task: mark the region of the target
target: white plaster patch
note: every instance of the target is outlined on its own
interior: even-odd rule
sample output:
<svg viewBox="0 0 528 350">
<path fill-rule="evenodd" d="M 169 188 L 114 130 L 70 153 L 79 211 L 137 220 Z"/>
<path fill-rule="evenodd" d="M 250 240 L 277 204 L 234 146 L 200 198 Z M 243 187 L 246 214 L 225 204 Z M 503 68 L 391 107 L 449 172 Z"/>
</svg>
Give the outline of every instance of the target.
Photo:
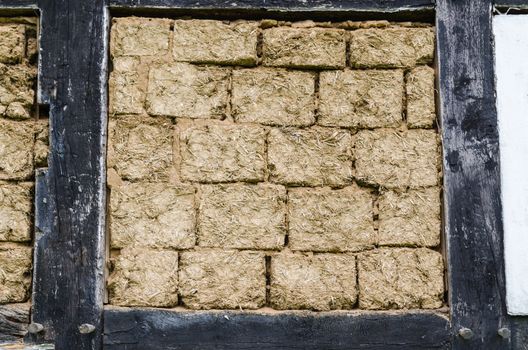
<svg viewBox="0 0 528 350">
<path fill-rule="evenodd" d="M 502 15 L 494 17 L 493 26 L 495 37 L 495 58 L 497 85 L 497 99 L 500 145 L 502 200 L 503 208 L 507 306 L 509 315 L 528 315 L 528 156 L 528 35 L 528 15 Z"/>
</svg>

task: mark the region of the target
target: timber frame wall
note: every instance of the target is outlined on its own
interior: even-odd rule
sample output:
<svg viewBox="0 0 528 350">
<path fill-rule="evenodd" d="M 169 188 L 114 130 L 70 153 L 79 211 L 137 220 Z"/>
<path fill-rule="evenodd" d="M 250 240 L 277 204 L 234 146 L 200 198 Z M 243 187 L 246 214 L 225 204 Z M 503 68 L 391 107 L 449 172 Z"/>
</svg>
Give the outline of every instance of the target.
<svg viewBox="0 0 528 350">
<path fill-rule="evenodd" d="M 54 343 L 56 349 L 98 350 L 103 349 L 456 349 L 528 349 L 528 318 L 508 316 L 506 311 L 503 251 L 503 230 L 500 191 L 499 156 L 492 33 L 491 22 L 494 9 L 518 8 L 528 10 L 527 0 L 267 0 L 0 0 L 0 15 L 40 15 L 40 43 L 38 103 L 49 107 L 51 148 L 48 169 L 37 171 L 36 227 L 33 292 L 31 321 L 45 326 L 42 332 L 27 337 L 26 341 Z M 271 316 L 225 312 L 178 313 L 152 309 L 104 309 L 105 202 L 108 40 L 110 16 L 114 14 L 158 15 L 171 16 L 181 14 L 205 17 L 237 18 L 346 19 L 435 20 L 437 35 L 437 83 L 443 144 L 444 190 L 444 227 L 447 255 L 450 320 L 428 311 L 402 313 L 386 312 L 305 316 L 282 314 Z M 96 329 L 87 335 L 78 331 L 81 324 L 92 324 Z"/>
</svg>

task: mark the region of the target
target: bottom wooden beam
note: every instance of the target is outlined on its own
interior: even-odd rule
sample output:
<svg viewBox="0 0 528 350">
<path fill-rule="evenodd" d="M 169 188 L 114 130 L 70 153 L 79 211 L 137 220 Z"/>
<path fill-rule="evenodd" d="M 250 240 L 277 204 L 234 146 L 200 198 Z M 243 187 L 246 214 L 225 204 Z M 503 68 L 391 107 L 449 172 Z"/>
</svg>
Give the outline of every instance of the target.
<svg viewBox="0 0 528 350">
<path fill-rule="evenodd" d="M 390 313 L 384 312 L 360 313 L 310 313 L 272 313 L 268 314 L 233 312 L 184 312 L 154 309 L 139 309 L 111 308 L 104 311 L 104 350 L 126 349 L 131 350 L 148 349 L 152 350 L 201 349 L 227 349 L 231 350 L 246 349 L 301 349 L 305 350 L 328 349 L 336 350 L 369 349 L 389 350 L 398 349 L 450 349 L 451 332 L 448 319 L 441 315 L 429 312 Z"/>
<path fill-rule="evenodd" d="M 29 322 L 30 307 L 29 302 L 25 304 L 14 304 L 0 305 L 0 344 L 4 342 L 21 340 L 26 335 Z M 0 349 L 2 349 L 1 345 Z"/>
</svg>

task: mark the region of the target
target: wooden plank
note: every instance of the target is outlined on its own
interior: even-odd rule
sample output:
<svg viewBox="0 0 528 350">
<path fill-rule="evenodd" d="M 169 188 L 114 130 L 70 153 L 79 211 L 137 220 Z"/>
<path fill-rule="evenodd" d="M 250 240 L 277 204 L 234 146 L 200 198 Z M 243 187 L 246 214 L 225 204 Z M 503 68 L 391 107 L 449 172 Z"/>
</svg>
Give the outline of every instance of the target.
<svg viewBox="0 0 528 350">
<path fill-rule="evenodd" d="M 439 0 L 437 4 L 437 28 L 438 72 L 441 125 L 443 137 L 445 230 L 447 235 L 449 288 L 452 324 L 455 333 L 462 328 L 470 328 L 475 335 L 469 340 L 459 336 L 454 339 L 453 349 L 509 349 L 512 343 L 496 334 L 500 327 L 511 328 L 510 319 L 506 316 L 503 247 L 503 230 L 500 180 L 499 149 L 495 95 L 494 66 L 491 21 L 492 0 Z"/>
<path fill-rule="evenodd" d="M 406 349 L 448 349 L 450 337 L 449 321 L 443 316 L 437 314 L 424 312 L 386 313 L 291 313 L 263 314 L 236 312 L 179 312 L 151 309 L 107 309 L 105 313 L 104 350 L 141 350 L 145 349 L 156 350 L 227 349 L 231 350 L 254 349 L 294 349 L 313 350 L 326 349 L 330 350 L 377 349 L 381 350 Z"/>
<path fill-rule="evenodd" d="M 0 0 L 0 10 L 9 9 L 36 9 L 38 8 L 37 4 L 37 0 Z"/>
<path fill-rule="evenodd" d="M 521 8 L 528 8 L 528 0 L 494 0 L 494 5 L 498 7 L 502 7 Z"/>
<path fill-rule="evenodd" d="M 110 6 L 118 6 L 142 8 L 155 7 L 177 8 L 228 9 L 254 9 L 303 10 L 331 10 L 335 11 L 352 10 L 361 10 L 384 11 L 391 12 L 406 9 L 419 9 L 425 7 L 434 7 L 434 0 L 326 0 L 296 0 L 292 1 L 282 0 L 236 0 L 232 1 L 228 0 L 155 0 L 110 0 Z"/>
<path fill-rule="evenodd" d="M 26 344 L 18 342 L 14 343 L 0 343 L 0 349 L 5 350 L 54 350 L 55 348 L 53 344 Z"/>
<path fill-rule="evenodd" d="M 236 0 L 232 1 L 224 0 L 217 1 L 213 0 L 121 0 L 109 0 L 112 13 L 119 16 L 130 15 L 158 16 L 162 17 L 173 16 L 192 16 L 197 18 L 246 19 L 272 18 L 291 21 L 308 19 L 320 21 L 363 20 L 384 20 L 405 21 L 410 20 L 426 22 L 432 22 L 434 18 L 434 0 L 349 0 L 345 1 L 333 0 L 296 0 L 292 1 L 278 0 Z"/>
<path fill-rule="evenodd" d="M 12 304 L 10 305 L 0 305 L 0 343 L 10 341 L 21 340 L 27 332 L 27 328 L 29 323 L 29 318 L 30 304 Z"/>
<path fill-rule="evenodd" d="M 50 112 L 50 154 L 47 175 L 37 178 L 37 228 L 39 232 L 35 243 L 34 280 L 32 302 L 32 321 L 44 325 L 44 331 L 39 334 L 36 340 L 54 342 L 57 349 L 101 349 L 101 341 L 104 282 L 105 162 L 106 108 L 106 71 L 108 27 L 108 19 L 105 0 L 39 0 L 41 16 L 38 101 L 42 104 L 48 104 Z M 86 322 L 97 327 L 91 334 L 81 334 L 78 327 Z"/>
<path fill-rule="evenodd" d="M 38 15 L 38 11 L 37 0 L 0 0 L 0 16 L 16 16 L 27 15 L 34 16 Z"/>
</svg>

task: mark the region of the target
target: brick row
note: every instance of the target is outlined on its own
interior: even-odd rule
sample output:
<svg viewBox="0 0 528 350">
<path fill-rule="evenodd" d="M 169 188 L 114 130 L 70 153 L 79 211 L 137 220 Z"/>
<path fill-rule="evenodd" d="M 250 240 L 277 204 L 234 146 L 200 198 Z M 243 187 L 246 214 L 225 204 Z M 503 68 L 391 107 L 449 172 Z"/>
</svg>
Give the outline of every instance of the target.
<svg viewBox="0 0 528 350">
<path fill-rule="evenodd" d="M 238 122 L 257 123 L 270 126 L 286 126 L 293 127 L 316 125 L 356 129 L 367 128 L 397 127 L 403 124 L 405 108 L 407 112 L 407 125 L 412 128 L 432 128 L 435 120 L 434 85 L 434 70 L 427 66 L 420 66 L 409 71 L 405 77 L 403 69 L 381 70 L 354 70 L 324 71 L 320 73 L 318 87 L 316 92 L 317 73 L 306 71 L 293 71 L 280 68 L 261 67 L 249 69 L 235 69 L 211 66 L 198 66 L 186 63 L 175 63 L 150 65 L 135 57 L 119 57 L 114 60 L 114 68 L 110 81 L 110 113 L 118 115 L 145 114 L 175 118 L 206 119 L 219 119 L 232 118 Z"/>
<path fill-rule="evenodd" d="M 266 66 L 311 69 L 341 69 L 347 65 L 347 51 L 349 51 L 348 59 L 351 67 L 390 68 L 400 68 L 431 63 L 434 55 L 434 32 L 432 27 L 409 27 L 365 28 L 348 31 L 343 29 L 314 27 L 308 28 L 282 26 L 269 28 L 256 21 L 241 21 L 227 22 L 212 20 L 180 19 L 176 20 L 147 18 L 118 18 L 113 21 L 111 44 L 112 57 L 133 56 L 171 57 L 173 61 L 225 65 L 255 66 L 260 63 Z M 259 58 L 259 38 L 260 34 L 262 51 Z"/>
<path fill-rule="evenodd" d="M 228 184 L 192 186 L 163 183 L 125 183 L 112 188 L 110 199 L 111 248 L 142 247 L 161 249 L 189 249 L 195 246 L 214 248 L 270 250 L 284 250 L 288 235 L 288 248 L 294 251 L 333 252 L 354 252 L 372 248 L 376 246 L 414 246 L 437 247 L 440 240 L 440 194 L 438 188 L 430 188 L 402 191 L 385 191 L 375 204 L 375 195 L 369 189 L 351 186 L 342 189 L 320 188 L 287 188 L 281 185 L 265 183 L 257 184 Z M 0 226 L 0 234 L 16 233 L 23 238 L 27 235 L 27 228 L 21 222 L 13 226 Z M 0 214 L 10 218 L 15 218 L 22 214 L 0 201 Z M 378 216 L 378 231 L 376 225 L 375 212 Z"/>
<path fill-rule="evenodd" d="M 169 120 L 156 118 L 131 117 L 110 121 L 109 130 L 108 166 L 114 169 L 122 179 L 133 181 L 166 181 L 170 179 L 179 179 L 186 182 L 211 183 L 220 183 L 244 181 L 254 183 L 268 180 L 273 183 L 291 186 L 322 186 L 341 187 L 351 184 L 356 178 L 359 182 L 387 188 L 428 187 L 438 185 L 440 160 L 438 136 L 434 130 L 412 129 L 405 131 L 393 129 L 360 130 L 354 135 L 346 129 L 314 127 L 304 129 L 290 128 L 269 128 L 253 124 L 221 122 L 196 123 L 183 121 L 175 126 Z"/>
<path fill-rule="evenodd" d="M 257 309 L 268 305 L 276 309 L 286 310 L 291 309 L 327 310 L 360 308 L 372 310 L 379 309 L 438 308 L 443 305 L 443 264 L 441 254 L 428 249 L 384 248 L 357 254 L 306 254 L 286 252 L 269 255 L 269 268 L 266 267 L 266 254 L 262 252 L 225 250 L 203 250 L 178 252 L 171 250 L 155 250 L 128 248 L 122 250 L 114 261 L 114 269 L 109 281 L 110 301 L 113 305 L 134 306 L 175 307 L 178 303 L 178 294 L 181 298 L 181 305 L 193 309 Z"/>
</svg>

